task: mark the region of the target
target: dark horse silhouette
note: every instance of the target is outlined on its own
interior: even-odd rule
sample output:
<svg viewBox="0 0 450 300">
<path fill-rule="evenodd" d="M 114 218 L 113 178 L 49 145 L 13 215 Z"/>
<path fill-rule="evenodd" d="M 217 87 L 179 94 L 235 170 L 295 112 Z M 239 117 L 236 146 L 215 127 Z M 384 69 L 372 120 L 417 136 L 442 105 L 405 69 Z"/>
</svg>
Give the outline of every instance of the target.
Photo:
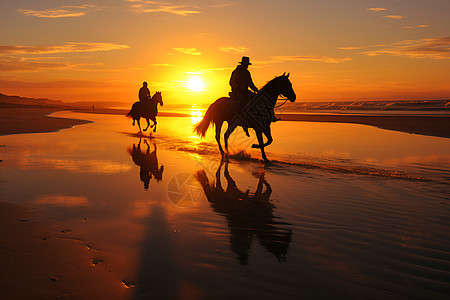
<svg viewBox="0 0 450 300">
<path fill-rule="evenodd" d="M 154 143 L 154 150 L 150 153 L 150 147 L 147 141 L 144 138 L 144 142 L 147 146 L 147 149 L 144 153 L 141 149 L 141 140 L 140 138 L 138 145 L 133 144 L 132 148 L 128 149 L 128 151 L 132 157 L 133 161 L 136 165 L 140 167 L 140 179 L 144 184 L 145 190 L 148 190 L 150 180 L 153 175 L 158 182 L 162 180 L 163 170 L 164 172 L 164 166 L 158 167 L 157 149 Z"/>
<path fill-rule="evenodd" d="M 162 97 L 160 92 L 156 92 L 151 99 L 142 101 L 135 102 L 132 106 L 132 108 L 126 116 L 128 117 L 132 117 L 133 121 L 132 125 L 134 126 L 136 120 L 141 133 L 140 118 L 144 118 L 147 122 L 147 127 L 143 130 L 146 131 L 149 126 L 152 128 L 154 127 L 153 132 L 156 132 L 156 125 L 157 123 L 156 118 L 158 111 L 157 106 L 158 102 L 162 107 L 163 105 Z M 153 121 L 153 125 L 150 125 L 149 119 Z"/>
<path fill-rule="evenodd" d="M 225 162 L 225 168 L 224 175 L 228 184 L 226 190 L 223 189 L 221 183 L 221 168 L 223 163 L 221 163 L 216 173 L 216 178 L 215 182 L 210 183 L 204 170 L 200 170 L 195 175 L 202 187 L 204 192 L 214 211 L 226 218 L 230 232 L 230 242 L 231 250 L 236 253 L 241 264 L 247 264 L 251 245 L 254 236 L 265 249 L 276 256 L 279 262 L 286 262 L 286 256 L 289 245 L 292 239 L 292 230 L 288 228 L 284 228 L 279 225 L 290 225 L 290 224 L 277 221 L 273 213 L 275 206 L 270 199 L 272 191 L 271 187 L 265 179 L 264 174 L 255 175 L 259 180 L 255 193 L 251 195 L 248 190 L 244 193 L 237 187 L 236 183 L 230 175 L 228 168 L 228 162 Z"/>
<path fill-rule="evenodd" d="M 211 123 L 215 125 L 216 134 L 215 135 L 221 154 L 224 155 L 220 140 L 220 135 L 223 122 L 228 121 L 228 128 L 224 135 L 225 149 L 228 154 L 228 138 L 237 126 L 246 126 L 255 130 L 256 135 L 259 144 L 253 144 L 252 147 L 261 149 L 262 157 L 267 163 L 269 161 L 266 156 L 264 148 L 272 143 L 273 139 L 271 135 L 272 110 L 273 110 L 279 95 L 286 97 L 292 102 L 296 101 L 296 96 L 289 78 L 289 74 L 283 74 L 268 82 L 253 99 L 248 102 L 242 109 L 227 97 L 220 98 L 210 105 L 202 121 L 194 129 L 198 135 L 204 137 Z M 264 144 L 262 133 L 266 136 L 268 141 Z"/>
</svg>

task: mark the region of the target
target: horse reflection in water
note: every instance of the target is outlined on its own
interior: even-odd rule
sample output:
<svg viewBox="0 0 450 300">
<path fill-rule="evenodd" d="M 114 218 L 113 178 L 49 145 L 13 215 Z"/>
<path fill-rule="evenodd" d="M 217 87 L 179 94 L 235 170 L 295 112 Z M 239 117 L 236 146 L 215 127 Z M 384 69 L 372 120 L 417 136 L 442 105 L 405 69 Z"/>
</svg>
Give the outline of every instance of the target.
<svg viewBox="0 0 450 300">
<path fill-rule="evenodd" d="M 133 161 L 136 165 L 140 167 L 140 179 L 144 184 L 145 190 L 148 190 L 150 181 L 153 175 L 157 182 L 161 181 L 163 176 L 164 166 L 158 167 L 157 148 L 155 144 L 153 144 L 154 150 L 150 153 L 150 146 L 145 138 L 144 141 L 147 147 L 146 151 L 141 151 L 141 142 L 142 140 L 141 137 L 137 146 L 134 143 L 132 148 L 128 149 L 128 151 L 132 157 Z"/>
<path fill-rule="evenodd" d="M 226 218 L 231 233 L 230 240 L 231 250 L 236 253 L 241 264 L 245 265 L 248 263 L 249 253 L 254 235 L 263 247 L 276 256 L 279 262 L 285 262 L 287 253 L 292 237 L 292 230 L 288 228 L 284 228 L 281 226 L 290 224 L 277 221 L 273 213 L 275 206 L 270 199 L 272 191 L 271 187 L 265 178 L 264 174 L 260 174 L 254 175 L 259 179 L 257 188 L 253 196 L 249 191 L 243 192 L 238 188 L 236 183 L 231 176 L 228 169 L 228 162 L 225 162 L 224 176 L 227 181 L 227 187 L 225 191 L 221 184 L 221 174 L 222 162 L 217 170 L 215 182 L 210 183 L 205 171 L 201 170 L 196 173 L 196 177 L 202 187 L 204 192 L 214 211 L 222 215 Z"/>
</svg>

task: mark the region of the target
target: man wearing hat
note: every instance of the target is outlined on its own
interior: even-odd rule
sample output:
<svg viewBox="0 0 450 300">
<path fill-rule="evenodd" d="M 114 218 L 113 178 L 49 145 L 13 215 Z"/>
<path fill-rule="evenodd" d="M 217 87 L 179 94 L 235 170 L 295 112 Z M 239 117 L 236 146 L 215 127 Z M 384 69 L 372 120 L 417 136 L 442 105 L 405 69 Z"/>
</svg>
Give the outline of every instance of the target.
<svg viewBox="0 0 450 300">
<path fill-rule="evenodd" d="M 252 94 L 249 90 L 249 88 L 256 93 L 258 92 L 258 89 L 253 82 L 248 67 L 250 64 L 249 57 L 243 56 L 241 61 L 234 71 L 232 72 L 231 77 L 229 82 L 231 89 L 230 98 L 238 103 L 239 111 L 248 102 Z M 247 136 L 249 136 L 248 130 L 248 126 L 242 126 Z"/>
<path fill-rule="evenodd" d="M 242 106 L 245 105 L 248 100 L 250 93 L 248 89 L 250 88 L 252 90 L 256 93 L 258 92 L 258 88 L 254 84 L 247 66 L 251 65 L 250 60 L 249 62 L 249 57 L 243 56 L 241 61 L 234 71 L 232 72 L 231 77 L 229 82 L 232 91 L 230 95 L 232 99 L 238 101 Z"/>
</svg>

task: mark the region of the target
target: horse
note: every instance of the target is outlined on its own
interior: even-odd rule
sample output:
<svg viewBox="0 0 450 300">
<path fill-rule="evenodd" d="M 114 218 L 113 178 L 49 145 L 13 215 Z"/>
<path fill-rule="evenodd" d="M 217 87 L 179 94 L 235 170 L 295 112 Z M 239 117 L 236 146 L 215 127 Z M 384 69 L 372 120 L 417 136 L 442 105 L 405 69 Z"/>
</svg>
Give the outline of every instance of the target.
<svg viewBox="0 0 450 300">
<path fill-rule="evenodd" d="M 157 123 L 156 118 L 158 111 L 157 106 L 158 102 L 162 107 L 163 105 L 162 97 L 160 92 L 156 92 L 151 99 L 143 101 L 139 101 L 134 103 L 130 111 L 126 116 L 134 119 L 132 125 L 134 126 L 136 120 L 141 133 L 140 118 L 144 118 L 147 122 L 147 127 L 143 130 L 146 131 L 149 126 L 152 128 L 154 127 L 153 132 L 156 132 L 156 127 Z M 153 124 L 150 126 L 149 119 L 153 121 Z"/>
<path fill-rule="evenodd" d="M 237 126 L 246 126 L 255 130 L 258 144 L 253 144 L 251 148 L 259 148 L 265 162 L 269 162 L 266 156 L 264 148 L 271 144 L 273 140 L 270 125 L 272 121 L 274 107 L 276 103 L 278 96 L 282 95 L 292 102 L 296 101 L 296 95 L 292 87 L 292 84 L 289 79 L 289 74 L 284 73 L 283 75 L 276 77 L 267 83 L 260 91 L 260 92 L 237 112 L 235 101 L 231 100 L 227 97 L 220 98 L 210 105 L 205 114 L 201 122 L 197 124 L 194 130 L 199 136 L 204 137 L 210 125 L 215 126 L 215 137 L 218 144 L 221 155 L 226 155 L 220 143 L 220 135 L 223 122 L 227 121 L 228 127 L 224 135 L 224 140 L 226 153 L 228 153 L 228 138 Z M 263 134 L 267 137 L 267 143 L 263 142 Z"/>
</svg>

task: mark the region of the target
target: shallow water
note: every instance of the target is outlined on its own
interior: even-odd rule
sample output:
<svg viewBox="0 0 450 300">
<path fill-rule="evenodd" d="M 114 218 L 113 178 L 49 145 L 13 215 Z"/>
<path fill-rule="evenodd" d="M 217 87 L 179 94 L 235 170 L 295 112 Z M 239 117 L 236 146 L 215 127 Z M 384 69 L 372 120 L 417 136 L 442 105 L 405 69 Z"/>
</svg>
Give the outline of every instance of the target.
<svg viewBox="0 0 450 300">
<path fill-rule="evenodd" d="M 129 120 L 121 116 L 79 114 L 60 111 L 57 116 L 92 120 L 96 122 L 53 133 L 25 134 L 0 137 L 0 199 L 36 207 L 66 226 L 72 238 L 80 238 L 95 249 L 105 265 L 117 276 L 117 284 L 132 281 L 135 297 L 219 299 L 365 298 L 369 299 L 390 298 L 444 298 L 450 294 L 450 154 L 450 139 L 414 135 L 384 130 L 362 125 L 297 122 L 278 122 L 273 125 L 274 143 L 266 149 L 273 164 L 266 166 L 258 161 L 259 153 L 249 148 L 255 139 L 247 139 L 240 128 L 231 136 L 230 150 L 241 153 L 222 165 L 211 130 L 203 141 L 192 135 L 193 118 L 159 118 L 158 131 L 152 138 L 138 138 Z"/>
</svg>

